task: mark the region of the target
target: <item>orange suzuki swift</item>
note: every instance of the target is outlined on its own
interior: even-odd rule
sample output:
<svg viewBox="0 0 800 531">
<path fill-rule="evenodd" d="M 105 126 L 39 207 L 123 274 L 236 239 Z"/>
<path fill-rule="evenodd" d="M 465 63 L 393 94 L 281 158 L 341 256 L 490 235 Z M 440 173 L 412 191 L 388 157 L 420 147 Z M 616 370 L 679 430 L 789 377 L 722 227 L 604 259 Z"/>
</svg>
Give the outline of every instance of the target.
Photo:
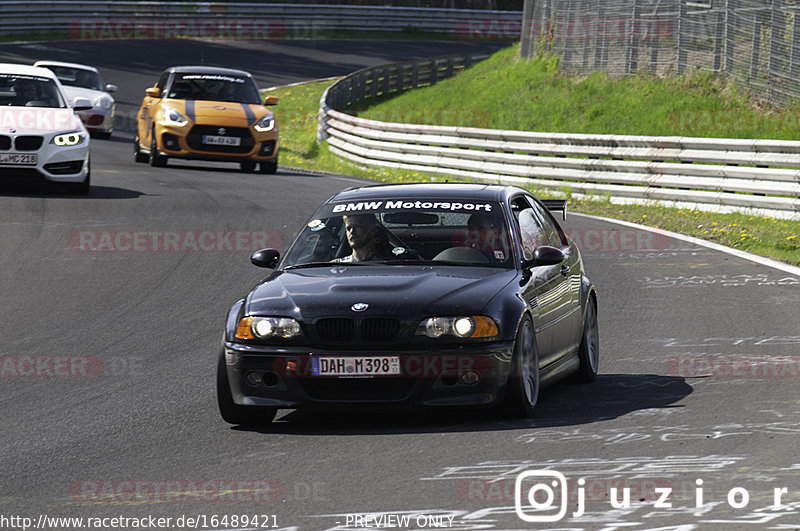
<svg viewBox="0 0 800 531">
<path fill-rule="evenodd" d="M 180 66 L 170 68 L 163 72 L 155 86 L 148 88 L 137 115 L 137 131 L 134 142 L 134 153 L 136 162 L 149 162 L 153 166 L 165 166 L 169 158 L 239 162 L 243 171 L 253 172 L 258 164 L 261 173 L 276 173 L 278 157 L 278 127 L 272 112 L 264 106 L 278 104 L 277 96 L 267 96 L 263 101 L 252 75 L 245 71 L 201 66 Z"/>
</svg>

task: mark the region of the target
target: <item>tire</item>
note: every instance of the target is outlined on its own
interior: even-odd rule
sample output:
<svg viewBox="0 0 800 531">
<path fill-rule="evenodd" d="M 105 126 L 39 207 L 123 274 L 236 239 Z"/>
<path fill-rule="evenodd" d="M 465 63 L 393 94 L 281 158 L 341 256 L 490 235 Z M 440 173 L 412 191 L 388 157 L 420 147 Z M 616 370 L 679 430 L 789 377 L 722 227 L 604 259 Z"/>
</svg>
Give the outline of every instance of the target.
<svg viewBox="0 0 800 531">
<path fill-rule="evenodd" d="M 525 318 L 519 328 L 515 342 L 512 363 L 512 368 L 507 385 L 507 392 L 504 404 L 504 412 L 509 416 L 520 418 L 527 418 L 533 415 L 539 397 L 540 385 L 539 363 L 531 319 Z"/>
<path fill-rule="evenodd" d="M 240 168 L 242 172 L 248 173 L 252 173 L 256 168 L 256 162 L 252 160 L 248 160 L 240 162 Z"/>
<path fill-rule="evenodd" d="M 149 161 L 149 155 L 141 152 L 141 149 L 138 134 L 134 137 L 134 158 L 135 162 L 140 163 L 145 163 Z"/>
<path fill-rule="evenodd" d="M 153 130 L 150 149 L 149 160 L 150 166 L 155 167 L 163 167 L 167 165 L 167 156 L 160 154 L 158 150 L 155 130 Z"/>
<path fill-rule="evenodd" d="M 584 320 L 582 336 L 578 354 L 580 364 L 578 369 L 573 378 L 574 381 L 580 383 L 592 383 L 596 378 L 599 367 L 599 338 L 597 322 L 597 309 L 595 297 L 591 295 L 587 303 L 586 316 Z"/>
<path fill-rule="evenodd" d="M 270 424 L 274 418 L 277 412 L 277 408 L 260 406 L 242 406 L 234 403 L 228 378 L 227 370 L 224 349 L 220 354 L 218 361 L 217 374 L 217 395 L 219 411 L 223 419 L 230 424 L 250 426 L 265 426 Z"/>
<path fill-rule="evenodd" d="M 260 173 L 265 174 L 275 174 L 277 171 L 278 165 L 277 160 L 271 161 L 263 161 L 259 163 Z"/>
</svg>

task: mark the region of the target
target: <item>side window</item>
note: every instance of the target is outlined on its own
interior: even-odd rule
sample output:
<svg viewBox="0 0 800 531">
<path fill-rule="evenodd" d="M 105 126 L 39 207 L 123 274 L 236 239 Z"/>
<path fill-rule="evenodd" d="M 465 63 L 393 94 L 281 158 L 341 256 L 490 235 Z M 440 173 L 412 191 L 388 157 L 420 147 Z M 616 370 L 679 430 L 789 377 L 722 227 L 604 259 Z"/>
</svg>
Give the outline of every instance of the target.
<svg viewBox="0 0 800 531">
<path fill-rule="evenodd" d="M 567 240 L 563 232 L 553 218 L 549 211 L 548 211 L 537 202 L 529 199 L 530 203 L 540 219 L 543 229 L 546 234 L 551 246 L 558 248 L 561 248 L 567 245 Z"/>
<path fill-rule="evenodd" d="M 167 84 L 170 74 L 169 72 L 164 72 L 160 77 L 156 85 L 156 87 L 160 89 L 163 94 L 164 90 Z"/>
<path fill-rule="evenodd" d="M 524 259 L 532 259 L 534 250 L 539 246 L 550 244 L 547 234 L 543 229 L 538 217 L 531 206 L 522 196 L 511 201 L 511 205 L 512 211 L 516 220 L 523 252 Z"/>
</svg>

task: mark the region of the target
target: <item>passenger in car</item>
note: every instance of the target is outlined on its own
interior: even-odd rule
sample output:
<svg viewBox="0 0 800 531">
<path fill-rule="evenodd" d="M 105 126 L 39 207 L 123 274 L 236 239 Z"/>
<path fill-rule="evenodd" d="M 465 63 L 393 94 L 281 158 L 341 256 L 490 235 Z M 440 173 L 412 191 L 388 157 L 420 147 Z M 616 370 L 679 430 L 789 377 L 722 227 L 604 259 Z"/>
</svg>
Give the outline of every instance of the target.
<svg viewBox="0 0 800 531">
<path fill-rule="evenodd" d="M 470 216 L 467 223 L 468 228 L 467 231 L 466 246 L 482 252 L 491 261 L 504 261 L 507 256 L 508 245 L 502 232 L 498 227 L 496 219 L 481 213 L 475 213 Z"/>
</svg>

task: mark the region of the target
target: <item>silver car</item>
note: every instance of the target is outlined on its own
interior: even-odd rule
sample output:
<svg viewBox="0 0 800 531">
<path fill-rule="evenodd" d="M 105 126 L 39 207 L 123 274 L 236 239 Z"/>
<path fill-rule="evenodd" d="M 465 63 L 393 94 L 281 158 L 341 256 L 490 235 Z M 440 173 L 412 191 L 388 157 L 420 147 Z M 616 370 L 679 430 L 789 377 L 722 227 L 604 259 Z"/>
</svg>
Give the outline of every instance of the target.
<svg viewBox="0 0 800 531">
<path fill-rule="evenodd" d="M 88 110 L 77 112 L 84 122 L 88 131 L 95 137 L 109 139 L 113 131 L 115 112 L 115 101 L 111 94 L 117 90 L 117 85 L 104 84 L 97 69 L 88 65 L 51 61 L 38 61 L 33 66 L 47 68 L 55 73 L 62 85 L 67 96 L 72 104 L 77 97 L 88 99 L 92 104 L 92 108 Z"/>
</svg>

